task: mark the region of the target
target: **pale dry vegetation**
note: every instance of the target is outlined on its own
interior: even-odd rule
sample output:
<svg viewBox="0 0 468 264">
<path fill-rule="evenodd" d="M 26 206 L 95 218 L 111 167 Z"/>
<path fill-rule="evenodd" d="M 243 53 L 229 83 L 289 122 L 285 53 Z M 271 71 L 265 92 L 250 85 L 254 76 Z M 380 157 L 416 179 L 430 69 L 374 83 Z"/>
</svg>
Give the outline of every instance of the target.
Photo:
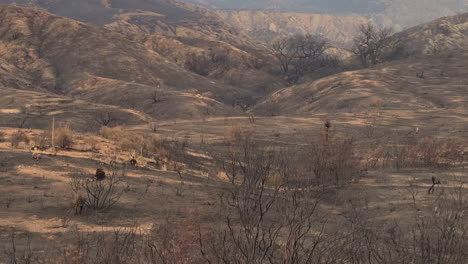
<svg viewBox="0 0 468 264">
<path fill-rule="evenodd" d="M 353 139 L 337 135 L 332 122 L 326 121 L 321 130 L 321 134 L 305 146 L 280 146 L 261 141 L 253 125 L 233 127 L 226 135 L 221 145 L 212 146 L 216 154 L 211 165 L 218 176 L 210 180 L 218 183 L 212 213 L 205 214 L 205 210 L 193 208 L 178 215 L 161 215 L 161 219 L 151 218 L 152 228 L 145 228 L 138 220 L 126 227 L 114 227 L 108 232 L 87 232 L 70 226 L 66 232 L 67 241 L 38 247 L 31 234 L 10 230 L 3 255 L 11 263 L 270 263 L 437 263 L 460 264 L 466 260 L 467 237 L 465 212 L 468 208 L 465 178 L 445 178 L 433 194 L 423 195 L 418 189 L 426 187 L 412 183 L 406 187 L 413 201 L 392 210 L 406 215 L 393 215 L 389 221 L 376 216 L 379 211 L 366 197 L 354 196 L 354 185 L 369 178 L 370 170 L 375 171 L 427 168 L 454 170 L 462 166 L 467 142 L 430 138 L 423 138 L 406 142 L 387 142 L 384 146 L 390 153 L 366 150 Z M 128 163 L 120 165 L 117 159 L 103 167 L 106 172 L 105 178 L 83 173 L 73 175 L 69 182 L 69 189 L 77 202 L 74 206 L 84 206 L 83 215 L 108 214 L 115 208 L 126 211 L 123 197 L 130 191 L 132 178 L 127 175 Z M 157 154 L 189 166 L 186 152 L 196 146 L 188 142 L 167 141 L 152 137 L 143 137 L 122 127 L 102 127 L 100 134 L 123 148 L 118 151 L 129 153 L 139 148 L 144 159 Z M 368 160 L 383 160 L 369 167 Z M 147 183 L 146 190 L 137 195 L 146 195 L 151 184 Z M 339 212 L 331 212 L 329 206 L 334 206 Z M 82 210 L 74 208 L 79 216 Z M 382 164 L 393 164 L 390 168 Z"/>
</svg>

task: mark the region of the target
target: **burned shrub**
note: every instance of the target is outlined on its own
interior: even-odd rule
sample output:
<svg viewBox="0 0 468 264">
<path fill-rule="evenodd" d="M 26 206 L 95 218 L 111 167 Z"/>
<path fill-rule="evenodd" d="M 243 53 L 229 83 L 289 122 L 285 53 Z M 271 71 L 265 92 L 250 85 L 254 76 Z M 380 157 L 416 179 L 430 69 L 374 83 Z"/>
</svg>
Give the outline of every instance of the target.
<svg viewBox="0 0 468 264">
<path fill-rule="evenodd" d="M 105 179 L 106 175 L 105 171 L 101 168 L 97 168 L 96 171 L 95 176 L 96 180 L 101 181 Z"/>
<path fill-rule="evenodd" d="M 19 130 L 18 131 L 14 133 L 11 137 L 11 142 L 10 142 L 12 147 L 18 147 L 20 143 L 23 143 L 27 145 L 30 143 L 30 140 L 26 133 L 23 132 Z"/>
<path fill-rule="evenodd" d="M 434 167 L 432 168 L 455 166 L 461 164 L 463 161 L 463 152 L 466 147 L 466 143 L 453 140 L 445 140 L 432 137 L 427 137 L 425 138 L 418 138 L 409 143 L 402 142 L 394 145 L 391 147 L 388 159 L 392 159 L 395 169 L 426 167 Z"/>
<path fill-rule="evenodd" d="M 82 175 L 74 176 L 71 181 L 70 184 L 74 197 L 81 197 L 85 207 L 95 210 L 102 210 L 109 209 L 118 202 L 123 192 L 123 188 L 121 188 L 122 182 L 126 174 L 125 168 L 119 169 L 113 165 L 110 175 L 106 175 L 102 169 L 98 169 L 94 178 L 83 177 Z"/>
<path fill-rule="evenodd" d="M 208 76 L 210 72 L 209 71 L 210 68 L 212 63 L 210 59 L 206 56 L 205 55 L 191 54 L 187 60 L 185 64 L 186 68 L 193 72 L 203 76 Z"/>
<path fill-rule="evenodd" d="M 34 148 L 36 148 L 39 150 L 45 150 L 51 147 L 51 136 L 49 131 L 44 131 L 44 132 L 34 137 Z"/>
<path fill-rule="evenodd" d="M 55 132 L 55 142 L 58 146 L 59 147 L 63 149 L 69 149 L 73 146 L 74 142 L 74 133 L 70 128 L 66 127 L 64 127 L 57 129 Z"/>
</svg>

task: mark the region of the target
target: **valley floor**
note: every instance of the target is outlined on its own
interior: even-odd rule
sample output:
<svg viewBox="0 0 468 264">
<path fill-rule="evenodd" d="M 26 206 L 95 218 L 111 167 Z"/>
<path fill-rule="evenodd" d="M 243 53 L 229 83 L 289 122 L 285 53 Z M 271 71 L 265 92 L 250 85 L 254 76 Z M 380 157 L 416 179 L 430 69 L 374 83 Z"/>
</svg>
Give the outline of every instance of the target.
<svg viewBox="0 0 468 264">
<path fill-rule="evenodd" d="M 167 168 L 157 168 L 148 160 L 138 167 L 128 167 L 124 182 L 124 192 L 118 204 L 110 209 L 100 212 L 85 210 L 83 215 L 75 215 L 73 207 L 74 198 L 70 185 L 72 177 L 78 175 L 92 176 L 100 162 L 108 164 L 111 157 L 121 163 L 128 161 L 134 154 L 119 151 L 111 140 L 99 137 L 97 150 L 90 151 L 84 140 L 87 135 L 79 135 L 72 149 L 59 151 L 55 154 L 50 151 L 39 151 L 42 159 L 36 160 L 31 159 L 31 144 L 20 143 L 19 147 L 12 147 L 9 139 L 18 129 L 0 128 L 5 137 L 0 147 L 0 243 L 5 249 L 10 249 L 13 231 L 20 246 L 31 237 L 33 250 L 43 251 L 72 240 L 78 235 L 90 232 L 109 233 L 138 225 L 142 232 L 150 232 L 155 226 L 179 223 L 194 218 L 203 225 L 218 225 L 220 220 L 218 213 L 220 207 L 219 196 L 225 183 L 218 177 L 219 173 L 214 169 L 213 158 L 232 127 L 248 127 L 261 135 L 260 140 L 282 146 L 290 144 L 305 145 L 320 137 L 324 120 L 331 120 L 334 133 L 356 138 L 359 146 L 366 148 L 374 147 L 369 142 L 377 140 L 388 142 L 417 137 L 436 136 L 440 138 L 466 140 L 468 136 L 468 118 L 465 113 L 454 111 L 451 115 L 441 116 L 431 112 L 408 112 L 361 115 L 350 114 L 332 115 L 317 115 L 313 117 L 233 117 L 170 121 L 158 123 L 157 129 L 152 132 L 145 126 L 137 125 L 127 129 L 138 133 L 154 133 L 161 137 L 188 141 L 189 153 L 196 161 L 197 166 L 177 171 Z M 462 162 L 458 167 L 410 169 L 378 168 L 369 170 L 365 176 L 349 185 L 329 191 L 332 198 L 325 199 L 322 208 L 326 211 L 331 222 L 338 216 L 346 214 L 351 200 L 364 204 L 375 222 L 396 221 L 400 223 L 410 222 L 423 211 L 430 212 L 440 193 L 448 193 L 462 185 L 463 193 L 468 193 L 468 171 Z M 441 180 L 443 184 L 437 186 L 435 194 L 427 194 L 433 176 Z M 43 131 L 22 129 L 32 139 Z M 414 124 L 414 118 L 420 122 Z"/>
</svg>

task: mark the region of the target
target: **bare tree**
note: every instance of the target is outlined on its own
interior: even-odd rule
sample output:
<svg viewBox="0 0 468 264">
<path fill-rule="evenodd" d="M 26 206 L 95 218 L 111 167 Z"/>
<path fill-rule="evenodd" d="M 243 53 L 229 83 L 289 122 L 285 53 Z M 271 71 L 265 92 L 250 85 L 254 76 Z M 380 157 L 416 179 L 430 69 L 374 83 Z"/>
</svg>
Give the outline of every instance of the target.
<svg viewBox="0 0 468 264">
<path fill-rule="evenodd" d="M 329 57 L 326 54 L 326 50 L 330 48 L 329 41 L 322 35 L 312 35 L 308 34 L 306 35 L 296 35 L 291 37 L 279 39 L 272 43 L 272 48 L 274 53 L 280 64 L 280 69 L 286 77 L 289 82 L 294 83 L 306 73 L 313 72 L 316 68 L 324 66 Z"/>
<path fill-rule="evenodd" d="M 277 151 L 268 150 L 255 140 L 252 132 L 234 129 L 226 143 L 226 152 L 224 157 L 220 162 L 222 170 L 228 181 L 225 191 L 220 195 L 222 203 L 226 209 L 223 225 L 220 230 L 212 230 L 213 232 L 201 232 L 199 241 L 201 254 L 208 263 L 250 263 L 254 264 L 275 263 L 295 264 L 300 263 L 312 263 L 322 249 L 321 244 L 324 238 L 322 225 L 318 223 L 318 205 L 320 200 L 315 192 L 308 189 L 291 187 L 288 179 L 290 170 L 288 161 L 282 159 L 283 155 Z"/>
<path fill-rule="evenodd" d="M 353 41 L 353 52 L 359 60 L 364 67 L 368 67 L 376 64 L 380 62 L 384 55 L 384 50 L 392 45 L 393 39 L 391 38 L 393 29 L 386 27 L 378 27 L 370 22 L 366 24 L 362 24 L 358 26 L 357 33 Z"/>
<path fill-rule="evenodd" d="M 16 116 L 18 116 L 17 123 L 17 127 L 20 128 L 24 128 L 27 123 L 27 122 L 32 116 L 31 112 L 25 107 L 21 107 L 19 114 Z"/>
<path fill-rule="evenodd" d="M 161 90 L 161 86 L 159 83 L 150 95 L 150 97 L 152 104 L 157 104 L 166 100 L 166 95 L 162 88 Z"/>
<path fill-rule="evenodd" d="M 94 118 L 97 123 L 103 126 L 109 126 L 113 123 L 117 122 L 118 120 L 112 112 L 107 111 L 105 112 L 100 112 L 95 114 Z"/>
</svg>

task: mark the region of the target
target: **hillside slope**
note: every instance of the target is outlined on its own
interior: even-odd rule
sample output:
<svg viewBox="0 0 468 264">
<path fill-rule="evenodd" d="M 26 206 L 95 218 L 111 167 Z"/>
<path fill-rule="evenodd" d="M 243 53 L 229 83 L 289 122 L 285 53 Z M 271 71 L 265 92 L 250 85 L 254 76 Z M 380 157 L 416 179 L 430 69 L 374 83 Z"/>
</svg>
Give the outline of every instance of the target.
<svg viewBox="0 0 468 264">
<path fill-rule="evenodd" d="M 348 113 L 411 110 L 411 111 L 437 109 L 468 109 L 468 67 L 465 63 L 468 59 L 468 52 L 464 54 L 445 59 L 436 58 L 418 59 L 411 59 L 384 64 L 374 68 L 342 73 L 324 78 L 310 83 L 286 88 L 278 91 L 269 96 L 255 107 L 254 112 L 258 114 L 269 115 L 301 115 L 315 113 Z M 424 71 L 424 78 L 416 77 Z"/>
<path fill-rule="evenodd" d="M 464 13 L 456 16 L 447 17 L 443 17 L 422 25 L 417 26 L 396 34 L 395 37 L 399 39 L 401 47 L 406 53 L 411 55 L 430 54 L 441 54 L 456 53 L 467 49 L 468 45 L 468 13 Z"/>
<path fill-rule="evenodd" d="M 131 40 L 119 33 L 99 28 L 73 20 L 52 15 L 39 10 L 9 6 L 0 6 L 0 63 L 0 80 L 3 86 L 29 90 L 45 91 L 66 95 L 96 103 L 115 105 L 140 110 L 158 117 L 162 116 L 168 118 L 210 114 L 224 114 L 232 111 L 232 107 L 228 106 L 240 98 L 252 95 L 249 91 L 222 84 L 190 72 L 178 66 L 142 44 Z M 160 107 L 151 102 L 151 97 L 159 84 L 164 91 L 164 98 L 168 100 L 174 97 L 183 97 L 176 111 L 173 105 L 166 107 Z M 210 91 L 212 99 L 198 95 Z M 187 96 L 187 91 L 197 91 L 190 96 Z"/>
<path fill-rule="evenodd" d="M 141 31 L 151 34 L 158 33 L 173 36 L 202 38 L 212 40 L 226 41 L 238 47 L 244 46 L 251 47 L 255 46 L 256 44 L 229 25 L 225 23 L 208 9 L 185 3 L 173 0 L 114 0 L 110 1 L 94 0 L 44 0 L 40 1 L 20 0 L 0 0 L 0 4 L 15 4 L 29 7 L 40 8 L 57 15 L 68 17 L 76 20 L 94 24 L 100 26 L 110 25 L 114 27 L 126 28 L 132 31 Z"/>
<path fill-rule="evenodd" d="M 53 13 L 93 24 L 123 34 L 127 38 L 135 42 L 145 43 L 145 46 L 155 51 L 170 61 L 188 70 L 193 71 L 186 63 L 196 55 L 202 55 L 209 60 L 213 60 L 213 56 L 226 57 L 230 65 L 229 71 L 219 71 L 217 65 L 207 65 L 213 69 L 203 75 L 225 84 L 243 87 L 262 93 L 266 90 L 270 91 L 279 86 L 283 86 L 281 79 L 275 76 L 276 67 L 272 55 L 264 46 L 223 21 L 219 16 L 209 9 L 198 7 L 194 5 L 171 0 L 153 0 L 147 1 L 139 0 L 135 1 L 123 0 L 104 1 L 98 0 L 68 0 L 18 1 L 0 0 L 0 3 L 12 3 L 37 8 L 41 8 Z M 252 67 L 252 62 L 261 62 L 261 68 L 256 66 Z M 169 46 L 170 45 L 176 45 L 177 50 Z"/>
<path fill-rule="evenodd" d="M 468 47 L 467 14 L 439 19 L 430 23 L 413 28 L 396 35 L 401 41 L 400 45 L 406 49 L 412 48 L 412 54 L 420 54 L 415 56 L 382 64 L 372 68 L 340 73 L 312 82 L 283 89 L 268 96 L 256 106 L 253 112 L 270 115 L 299 115 L 317 112 L 342 113 L 351 113 L 371 111 L 393 111 L 408 110 L 413 111 L 437 109 L 441 111 L 448 109 L 468 110 Z M 439 48 L 442 52 L 433 52 L 434 48 Z"/>
<path fill-rule="evenodd" d="M 241 29 L 251 37 L 264 42 L 268 43 L 279 36 L 285 36 L 293 34 L 308 34 L 323 33 L 334 42 L 343 43 L 349 43 L 352 41 L 353 33 L 359 24 L 365 23 L 369 20 L 363 16 L 356 14 L 316 14 L 302 13 L 280 12 L 255 10 L 217 10 L 216 13 L 226 21 L 238 29 Z"/>
</svg>

